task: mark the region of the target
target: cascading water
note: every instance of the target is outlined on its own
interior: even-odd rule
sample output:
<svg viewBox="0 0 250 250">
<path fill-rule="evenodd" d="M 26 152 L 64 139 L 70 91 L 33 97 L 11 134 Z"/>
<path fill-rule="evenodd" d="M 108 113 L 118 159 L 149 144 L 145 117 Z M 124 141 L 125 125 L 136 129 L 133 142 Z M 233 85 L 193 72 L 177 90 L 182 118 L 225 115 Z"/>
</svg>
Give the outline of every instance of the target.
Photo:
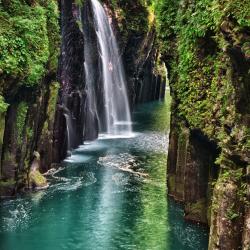
<svg viewBox="0 0 250 250">
<path fill-rule="evenodd" d="M 72 124 L 70 116 L 68 114 L 64 114 L 64 116 L 66 120 L 67 137 L 67 154 L 70 154 L 71 150 L 72 150 L 71 145 L 72 144 L 71 141 L 71 136 Z"/>
<path fill-rule="evenodd" d="M 69 110 L 64 106 L 63 105 L 64 112 L 64 116 L 66 121 L 67 143 L 67 154 L 70 155 L 72 150 L 75 146 L 75 135 L 73 125 L 72 116 Z"/>
<path fill-rule="evenodd" d="M 106 132 L 113 135 L 129 135 L 132 133 L 131 118 L 125 79 L 124 71 L 123 67 L 119 53 L 116 39 L 113 32 L 108 16 L 106 14 L 104 9 L 98 0 L 91 0 L 94 16 L 94 21 L 97 37 L 99 49 L 102 65 L 102 69 L 104 100 L 105 121 L 104 122 L 105 131 L 100 132 Z"/>
</svg>

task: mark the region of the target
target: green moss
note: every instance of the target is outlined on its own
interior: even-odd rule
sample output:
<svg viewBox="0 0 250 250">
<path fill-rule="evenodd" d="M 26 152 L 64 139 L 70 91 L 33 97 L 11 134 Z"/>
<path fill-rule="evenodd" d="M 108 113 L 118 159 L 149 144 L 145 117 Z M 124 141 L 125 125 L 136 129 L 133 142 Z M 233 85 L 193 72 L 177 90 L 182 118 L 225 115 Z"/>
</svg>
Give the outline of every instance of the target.
<svg viewBox="0 0 250 250">
<path fill-rule="evenodd" d="M 16 164 L 15 157 L 16 156 L 12 153 L 8 151 L 7 150 L 4 154 L 4 160 L 8 162 L 8 161 L 13 163 Z"/>
<path fill-rule="evenodd" d="M 43 187 L 47 186 L 47 181 L 45 177 L 37 170 L 33 170 L 35 171 L 31 171 L 29 175 L 30 184 L 36 187 Z"/>
<path fill-rule="evenodd" d="M 10 179 L 7 181 L 0 181 L 0 188 L 3 187 L 5 187 L 14 186 L 16 182 L 15 181 L 14 179 Z"/>
<path fill-rule="evenodd" d="M 210 204 L 207 208 L 207 213 L 206 214 L 208 225 L 211 226 L 211 221 L 212 209 L 212 205 Z M 209 202 L 211 202 L 210 199 Z"/>
<path fill-rule="evenodd" d="M 26 129 L 27 140 L 29 141 L 33 138 L 34 132 L 32 128 L 28 127 Z"/>
<path fill-rule="evenodd" d="M 4 113 L 0 113 L 0 151 L 1 153 L 1 148 L 3 141 L 4 134 L 5 128 L 5 115 Z"/>
<path fill-rule="evenodd" d="M 194 202 L 190 203 L 186 203 L 185 206 L 185 210 L 187 213 L 186 219 L 191 219 L 205 223 L 207 222 L 207 206 L 206 199 L 204 198 Z"/>
<path fill-rule="evenodd" d="M 228 220 L 233 220 L 239 217 L 240 215 L 236 212 L 234 210 L 232 205 L 228 210 L 227 208 L 226 214 L 226 218 L 230 219 Z"/>
<path fill-rule="evenodd" d="M 44 136 L 48 136 L 50 134 L 49 127 L 47 119 L 44 123 L 42 133 L 42 138 Z"/>
<path fill-rule="evenodd" d="M 23 140 L 23 137 L 25 126 L 26 117 L 27 113 L 28 107 L 27 103 L 23 102 L 22 102 L 18 105 L 17 112 L 17 118 L 16 122 L 17 134 L 17 141 L 19 145 L 21 145 Z"/>
<path fill-rule="evenodd" d="M 6 112 L 9 105 L 6 103 L 5 102 L 3 96 L 0 95 L 0 113 L 5 113 Z"/>
<path fill-rule="evenodd" d="M 75 2 L 78 6 L 82 7 L 84 3 L 84 0 L 75 0 Z"/>
<path fill-rule="evenodd" d="M 170 0 L 166 1 L 160 0 L 156 0 L 154 1 L 153 2 L 153 6 L 155 10 L 156 19 L 157 35 L 158 35 L 160 48 L 162 53 L 164 53 L 169 50 L 170 46 L 172 47 L 171 45 L 171 41 L 170 36 L 174 33 L 177 13 L 180 0 Z"/>
<path fill-rule="evenodd" d="M 176 187 L 175 182 L 175 176 L 173 175 L 168 174 L 168 188 L 169 188 L 168 192 L 171 194 L 174 192 Z"/>
<path fill-rule="evenodd" d="M 58 14 L 55 0 L 46 1 L 45 7 L 37 1 L 31 7 L 25 2 L 18 0 L 13 0 L 8 3 L 8 6 L 0 6 L 0 70 L 2 75 L 13 78 L 17 78 L 21 81 L 23 85 L 30 86 L 36 85 L 46 72 L 46 64 L 50 58 L 51 63 L 50 67 L 54 69 L 56 66 L 56 61 L 58 50 L 58 33 L 59 35 L 57 20 Z"/>
<path fill-rule="evenodd" d="M 122 1 L 124 0 L 112 0 L 111 2 L 111 6 L 115 14 L 123 39 L 123 40 L 127 40 L 129 36 L 136 33 L 137 35 L 145 33 L 148 31 L 149 25 L 148 19 L 149 13 L 147 7 L 148 9 L 148 4 L 144 1 L 137 1 L 136 3 L 132 0 Z"/>
<path fill-rule="evenodd" d="M 235 169 L 222 168 L 218 179 L 215 183 L 215 187 L 214 192 L 216 195 L 213 199 L 212 208 L 212 212 L 216 212 L 219 209 L 220 205 L 220 200 L 225 198 L 224 197 L 224 192 L 227 192 L 227 189 L 224 188 L 228 185 L 237 185 L 237 192 L 235 192 L 236 197 L 239 203 L 249 205 L 249 202 L 247 198 L 247 188 L 246 177 L 244 174 L 244 169 L 241 168 Z M 232 220 L 238 217 L 237 215 L 236 217 L 234 206 L 237 206 L 234 202 L 225 212 L 225 214 L 228 219 Z"/>
<path fill-rule="evenodd" d="M 53 125 L 55 116 L 58 93 L 60 86 L 58 82 L 52 82 L 50 86 L 49 95 L 49 97 L 47 109 L 47 118 L 43 125 L 42 134 L 42 138 L 44 139 L 49 137 L 52 136 L 53 130 Z"/>
<path fill-rule="evenodd" d="M 58 22 L 58 18 L 59 14 L 58 7 L 56 1 L 46 1 L 45 5 L 46 9 L 47 23 L 47 30 L 49 45 L 49 68 L 50 72 L 52 72 L 56 73 L 57 68 L 58 64 L 58 58 L 60 46 L 60 34 Z"/>
<path fill-rule="evenodd" d="M 55 115 L 57 101 L 59 88 L 60 88 L 60 84 L 57 82 L 52 82 L 50 86 L 50 95 L 48 103 L 47 114 L 49 118 L 50 122 L 51 121 L 54 119 L 54 115 Z"/>
<path fill-rule="evenodd" d="M 178 104 L 177 109 L 175 112 L 182 120 L 186 120 L 190 128 L 199 129 L 210 138 L 217 141 L 221 148 L 233 141 L 238 141 L 237 150 L 247 150 L 249 139 L 239 141 L 236 134 L 230 137 L 224 127 L 233 127 L 237 124 L 242 124 L 241 117 L 238 113 L 235 101 L 239 86 L 243 86 L 247 84 L 247 76 L 235 78 L 232 62 L 230 56 L 225 52 L 229 47 L 236 46 L 241 47 L 243 52 L 247 58 L 249 47 L 249 43 L 243 35 L 245 29 L 249 29 L 250 2 L 237 0 L 233 1 L 219 1 L 199 0 L 192 4 L 187 1 L 159 0 L 154 0 L 154 5 L 155 9 L 158 38 L 161 53 L 168 58 L 167 62 L 171 69 L 170 75 L 175 78 L 170 79 L 170 83 L 175 100 Z M 223 32 L 221 32 L 222 26 L 230 33 L 231 41 L 226 38 Z M 250 138 L 250 131 L 245 134 L 245 138 Z M 241 126 L 237 129 L 243 131 L 245 127 Z"/>
</svg>

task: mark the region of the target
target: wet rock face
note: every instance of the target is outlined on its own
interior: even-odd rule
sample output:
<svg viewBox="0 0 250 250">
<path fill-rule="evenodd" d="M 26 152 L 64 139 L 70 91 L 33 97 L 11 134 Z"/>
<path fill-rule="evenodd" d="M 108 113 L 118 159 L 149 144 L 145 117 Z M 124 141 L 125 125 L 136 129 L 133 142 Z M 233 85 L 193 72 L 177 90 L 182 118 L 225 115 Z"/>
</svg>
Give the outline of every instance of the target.
<svg viewBox="0 0 250 250">
<path fill-rule="evenodd" d="M 241 234 L 238 232 L 242 232 L 242 204 L 239 199 L 238 193 L 237 191 L 239 188 L 236 182 L 230 178 L 223 176 L 225 177 L 220 177 L 214 189 L 213 205 L 211 225 L 210 236 L 209 249 L 220 249 L 224 250 L 229 249 L 236 250 L 241 243 Z"/>
<path fill-rule="evenodd" d="M 45 171 L 51 163 L 52 159 L 53 130 L 54 118 L 54 111 L 56 106 L 58 87 L 59 87 L 58 83 L 51 83 L 49 78 L 48 82 L 44 81 L 40 88 L 35 92 L 26 92 L 26 90 L 22 90 L 21 96 L 17 96 L 15 101 L 11 103 L 7 111 L 5 119 L 5 126 L 1 159 L 1 179 L 3 182 L 3 187 L 7 186 L 7 190 L 6 189 L 7 194 L 11 193 L 13 194 L 25 185 L 28 180 L 27 176 L 34 151 L 37 150 L 41 152 L 41 161 L 40 170 Z M 34 98 L 29 98 L 30 94 L 34 96 Z M 11 186 L 6 184 L 12 182 Z M 47 85 L 49 82 L 51 85 Z"/>
<path fill-rule="evenodd" d="M 245 219 L 243 232 L 243 236 L 242 241 L 243 249 L 245 250 L 249 249 L 250 243 L 250 208 L 246 208 L 245 215 Z"/>
<path fill-rule="evenodd" d="M 189 144 L 187 150 L 187 155 L 186 168 L 184 173 L 185 175 L 184 194 L 185 192 L 185 218 L 191 220 L 196 221 L 200 221 L 204 223 L 208 223 L 209 221 L 208 215 L 210 207 L 211 191 L 212 180 L 216 178 L 216 165 L 214 164 L 215 160 L 219 153 L 217 149 L 215 144 L 206 137 L 198 130 L 192 130 L 189 137 Z"/>
<path fill-rule="evenodd" d="M 211 183 L 216 176 L 216 166 L 214 165 L 214 161 L 218 153 L 214 144 L 208 140 L 205 136 L 202 135 L 200 131 L 191 130 L 183 126 L 178 128 L 172 128 L 170 136 L 170 146 L 168 160 L 168 194 L 176 200 L 184 203 L 185 217 L 188 220 L 196 222 L 201 222 L 205 224 L 209 223 L 209 219 L 208 214 L 210 209 L 211 187 Z M 215 168 L 214 170 L 210 170 L 210 168 Z"/>
<path fill-rule="evenodd" d="M 67 156 L 67 150 L 71 150 L 81 144 L 83 139 L 83 118 L 85 114 L 85 96 L 83 90 L 85 86 L 84 77 L 84 42 L 83 35 L 80 29 L 77 18 L 79 17 L 79 9 L 74 3 L 74 1 L 68 1 L 60 0 L 61 34 L 61 52 L 59 60 L 58 73 L 58 77 L 61 85 L 59 95 L 59 100 L 55 115 L 54 138 L 53 161 L 60 161 Z M 70 136 L 67 133 L 68 126 L 66 116 L 68 116 L 71 122 L 72 127 L 70 133 L 71 140 L 69 145 L 69 140 L 66 139 Z"/>
<path fill-rule="evenodd" d="M 74 15 L 74 12 L 77 11 L 77 6 L 74 5 L 72 0 L 67 1 L 63 0 L 60 3 L 61 29 L 61 35 L 62 39 L 61 46 L 61 53 L 59 63 L 58 75 L 62 86 L 62 96 L 66 95 L 77 89 L 78 90 L 84 88 L 84 44 L 83 35 L 77 23 L 76 15 Z"/>
<path fill-rule="evenodd" d="M 8 105 L 3 113 L 3 101 L 1 98 L 0 119 L 1 126 L 0 133 L 0 196 L 9 196 L 14 195 L 23 188 L 27 188 L 27 184 L 29 179 L 28 173 L 32 162 L 34 151 L 41 151 L 41 158 L 40 171 L 45 171 L 51 163 L 52 159 L 53 130 L 54 124 L 54 115 L 57 99 L 59 85 L 56 81 L 56 62 L 58 54 L 59 36 L 57 32 L 59 28 L 57 21 L 57 4 L 53 1 L 47 1 L 38 6 L 37 1 L 27 2 L 23 1 L 19 3 L 9 1 L 5 1 L 3 9 L 1 5 L 1 10 L 8 19 L 8 23 L 12 23 L 16 15 L 18 15 L 18 21 L 24 19 L 26 21 L 20 36 L 20 30 L 14 26 L 9 27 L 7 34 L 13 34 L 9 41 L 16 41 L 15 37 L 29 45 L 28 48 L 24 47 L 13 46 L 13 53 L 7 54 L 16 58 L 20 58 L 22 65 L 12 63 L 12 71 L 8 71 L 8 64 L 1 65 L 0 95 Z M 27 15 L 35 12 L 36 8 L 43 8 L 43 15 L 28 21 Z M 1 44 L 1 51 L 8 50 L 9 43 Z M 36 30 L 30 31 L 31 27 L 41 24 Z M 36 46 L 30 46 L 30 44 L 36 39 Z M 27 34 L 29 34 L 29 41 L 24 42 Z M 21 59 L 22 54 L 25 61 L 28 57 L 31 59 L 26 62 Z M 28 71 L 21 67 L 29 67 Z M 12 13 L 13 9 L 17 12 Z M 20 11 L 16 10 L 19 7 Z"/>
<path fill-rule="evenodd" d="M 218 1 L 218 13 L 222 14 L 216 22 L 209 13 L 215 2 L 210 2 L 207 8 L 205 1 L 200 0 L 196 2 L 184 1 L 179 5 L 174 6 L 171 1 L 163 1 L 164 8 L 160 11 L 172 13 L 174 19 L 159 19 L 161 33 L 170 24 L 175 25 L 175 30 L 168 29 L 163 36 L 165 45 L 163 58 L 168 66 L 170 77 L 170 87 L 173 100 L 168 165 L 168 192 L 175 199 L 183 202 L 185 207 L 185 219 L 208 223 L 210 227 L 209 249 L 249 249 L 249 220 L 249 176 L 250 152 L 249 148 L 250 122 L 249 117 L 250 113 L 249 98 L 250 93 L 249 84 L 249 36 L 250 26 L 249 22 L 240 22 L 241 18 L 246 20 L 245 16 L 249 9 L 249 3 L 237 0 L 224 2 Z M 202 31 L 198 36 L 199 29 L 198 25 L 207 12 L 209 26 L 204 25 Z M 237 12 L 235 6 L 241 3 L 241 13 Z M 195 15 L 189 14 L 195 11 Z M 209 25 L 213 23 L 214 27 Z"/>
</svg>

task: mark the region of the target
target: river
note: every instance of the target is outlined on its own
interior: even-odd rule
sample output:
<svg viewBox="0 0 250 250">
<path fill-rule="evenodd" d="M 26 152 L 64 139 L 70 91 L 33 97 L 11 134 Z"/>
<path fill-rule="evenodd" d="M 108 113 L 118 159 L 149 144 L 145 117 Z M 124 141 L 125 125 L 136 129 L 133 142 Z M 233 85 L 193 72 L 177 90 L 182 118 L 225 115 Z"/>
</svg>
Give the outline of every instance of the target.
<svg viewBox="0 0 250 250">
<path fill-rule="evenodd" d="M 63 249 L 72 250 L 117 250 L 121 249 L 128 250 L 200 250 L 207 249 L 208 239 L 207 229 L 186 222 L 183 218 L 183 207 L 167 198 L 166 179 L 166 168 L 169 122 L 168 108 L 169 102 L 164 102 L 155 102 L 138 106 L 133 115 L 133 126 L 134 134 L 129 138 L 114 138 L 104 135 L 95 141 L 81 146 L 67 159 L 62 163 L 59 169 L 48 176 L 50 185 L 48 189 L 30 193 L 12 200 L 5 201 L 0 204 L 0 250 L 59 250 Z"/>
</svg>

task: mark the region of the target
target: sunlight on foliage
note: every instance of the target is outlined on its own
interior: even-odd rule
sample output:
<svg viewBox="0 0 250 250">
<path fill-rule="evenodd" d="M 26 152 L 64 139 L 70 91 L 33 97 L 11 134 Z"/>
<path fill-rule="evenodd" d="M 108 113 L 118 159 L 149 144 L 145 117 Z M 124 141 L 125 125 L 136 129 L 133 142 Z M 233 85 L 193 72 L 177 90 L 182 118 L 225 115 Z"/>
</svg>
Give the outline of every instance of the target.
<svg viewBox="0 0 250 250">
<path fill-rule="evenodd" d="M 58 37 L 58 27 L 57 20 L 58 16 L 57 5 L 55 1 L 51 0 L 44 3 L 43 1 L 34 3 L 32 8 L 27 4 L 19 0 L 14 0 L 6 5 L 0 4 L 0 72 L 4 77 L 8 76 L 15 79 L 19 79 L 23 85 L 30 86 L 36 85 L 46 72 L 46 64 L 50 58 L 57 57 L 58 48 L 53 47 L 53 42 L 55 42 L 54 46 L 58 46 L 57 38 L 51 39 L 51 37 Z M 57 63 L 56 58 L 53 58 L 54 62 L 53 69 Z"/>
</svg>

